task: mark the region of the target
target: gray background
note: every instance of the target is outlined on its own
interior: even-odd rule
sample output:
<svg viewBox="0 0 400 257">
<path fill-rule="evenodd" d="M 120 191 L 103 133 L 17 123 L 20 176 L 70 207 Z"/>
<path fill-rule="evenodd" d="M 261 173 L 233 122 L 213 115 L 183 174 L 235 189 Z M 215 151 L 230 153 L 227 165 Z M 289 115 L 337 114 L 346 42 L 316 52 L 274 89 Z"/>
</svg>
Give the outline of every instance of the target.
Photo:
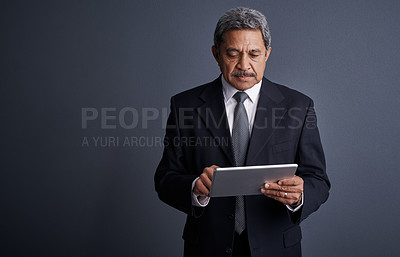
<svg viewBox="0 0 400 257">
<path fill-rule="evenodd" d="M 153 175 L 163 147 L 149 144 L 128 147 L 116 146 L 95 147 L 92 142 L 86 147 L 81 145 L 84 137 L 140 137 L 150 140 L 164 135 L 162 111 L 169 107 L 169 98 L 176 93 L 212 80 L 220 74 L 210 51 L 215 24 L 222 13 L 235 6 L 246 6 L 258 9 L 266 15 L 272 31 L 272 52 L 265 75 L 273 81 L 287 85 L 311 96 L 315 101 L 332 189 L 329 201 L 303 223 L 303 256 L 400 256 L 397 239 L 399 207 L 399 136 L 400 122 L 398 118 L 400 51 L 400 1 L 394 1 L 171 1 L 147 1 L 3 1 L 0 8 L 1 31 L 1 147 L 0 212 L 1 256 L 181 256 L 183 245 L 181 237 L 185 215 L 158 200 L 153 184 Z M 108 114 L 115 116 L 126 106 L 139 111 L 139 124 L 133 129 L 123 129 L 117 119 L 106 121 L 117 126 L 113 129 L 104 129 L 99 119 L 88 123 L 87 129 L 81 127 L 81 110 L 87 108 L 116 108 Z M 141 121 L 144 108 L 160 110 L 160 115 L 146 126 Z"/>
</svg>

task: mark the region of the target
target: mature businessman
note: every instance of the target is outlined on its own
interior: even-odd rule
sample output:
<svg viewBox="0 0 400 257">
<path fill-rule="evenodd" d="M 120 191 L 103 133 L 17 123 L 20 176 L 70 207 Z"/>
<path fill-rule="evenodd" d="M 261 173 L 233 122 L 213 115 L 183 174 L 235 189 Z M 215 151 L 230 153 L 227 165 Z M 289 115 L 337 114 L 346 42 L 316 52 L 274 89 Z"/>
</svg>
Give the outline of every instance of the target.
<svg viewBox="0 0 400 257">
<path fill-rule="evenodd" d="M 266 18 L 258 11 L 246 8 L 236 8 L 226 12 L 218 21 L 215 31 L 212 52 L 222 74 L 218 78 L 211 82 L 176 95 L 171 98 L 171 111 L 167 123 L 164 153 L 155 174 L 155 186 L 160 199 L 171 206 L 187 213 L 187 218 L 183 234 L 184 244 L 184 256 L 218 257 L 223 256 L 301 256 L 301 234 L 300 223 L 328 199 L 330 185 L 325 169 L 325 159 L 319 136 L 313 102 L 310 98 L 296 91 L 270 81 L 263 77 L 267 61 L 271 51 L 271 37 Z M 247 196 L 208 198 L 214 168 L 221 167 L 276 164 L 297 163 L 298 169 L 294 177 L 274 183 L 267 183 L 260 190 L 260 194 L 255 196 Z"/>
</svg>

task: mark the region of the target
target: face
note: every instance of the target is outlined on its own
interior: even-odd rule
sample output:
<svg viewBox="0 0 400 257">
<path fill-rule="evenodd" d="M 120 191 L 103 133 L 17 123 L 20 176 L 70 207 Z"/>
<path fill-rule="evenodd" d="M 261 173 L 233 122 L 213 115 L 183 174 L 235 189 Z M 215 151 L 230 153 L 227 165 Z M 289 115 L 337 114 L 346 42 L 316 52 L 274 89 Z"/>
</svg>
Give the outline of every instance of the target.
<svg viewBox="0 0 400 257">
<path fill-rule="evenodd" d="M 252 87 L 261 80 L 262 80 L 267 60 L 269 56 L 271 49 L 266 50 L 263 39 L 262 34 L 260 30 L 232 30 L 224 32 L 224 39 L 220 46 L 220 51 L 218 52 L 215 46 L 212 47 L 212 51 L 215 58 L 226 81 L 239 90 L 245 90 Z"/>
</svg>

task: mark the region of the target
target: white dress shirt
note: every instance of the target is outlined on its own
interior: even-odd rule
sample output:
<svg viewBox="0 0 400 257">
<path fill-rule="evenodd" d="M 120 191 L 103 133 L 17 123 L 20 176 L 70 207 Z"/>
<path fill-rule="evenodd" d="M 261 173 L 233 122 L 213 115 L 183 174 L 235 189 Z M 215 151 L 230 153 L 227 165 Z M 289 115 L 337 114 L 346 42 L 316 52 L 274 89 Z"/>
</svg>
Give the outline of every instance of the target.
<svg viewBox="0 0 400 257">
<path fill-rule="evenodd" d="M 234 110 L 236 106 L 237 102 L 233 97 L 239 90 L 235 88 L 226 81 L 222 75 L 221 77 L 225 108 L 229 127 L 231 136 L 232 134 L 233 125 L 234 119 Z M 249 121 L 249 129 L 250 133 L 251 133 L 255 118 L 258 101 L 259 99 L 262 80 L 256 84 L 252 87 L 244 91 L 248 96 L 248 97 L 243 103 L 246 110 Z M 192 205 L 200 207 L 206 207 L 211 197 L 202 196 L 198 197 L 192 192 Z M 302 200 L 300 205 L 294 208 L 289 205 L 286 205 L 288 209 L 294 212 L 298 210 L 302 206 L 303 202 L 303 195 Z M 192 189 L 194 188 L 195 182 L 200 178 L 196 178 L 192 184 Z"/>
</svg>

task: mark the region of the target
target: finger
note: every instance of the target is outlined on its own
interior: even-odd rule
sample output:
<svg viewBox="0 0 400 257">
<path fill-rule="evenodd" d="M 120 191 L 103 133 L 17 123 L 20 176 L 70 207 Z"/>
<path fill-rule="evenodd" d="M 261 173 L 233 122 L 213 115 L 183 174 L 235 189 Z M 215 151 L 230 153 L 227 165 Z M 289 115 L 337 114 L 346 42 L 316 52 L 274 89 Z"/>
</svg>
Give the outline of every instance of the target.
<svg viewBox="0 0 400 257">
<path fill-rule="evenodd" d="M 271 190 L 287 192 L 298 193 L 302 192 L 302 187 L 298 186 L 288 186 L 280 185 L 276 183 L 267 183 L 264 185 L 264 189 L 267 190 Z"/>
<path fill-rule="evenodd" d="M 204 172 L 199 176 L 199 180 L 197 181 L 200 181 L 207 189 L 208 191 L 211 187 L 211 183 L 212 183 L 210 178 L 206 172 Z"/>
<path fill-rule="evenodd" d="M 264 193 L 262 189 L 263 194 L 266 196 L 282 203 L 292 205 L 298 203 L 300 200 L 301 194 L 295 193 L 290 193 L 278 191 L 264 191 Z"/>
<path fill-rule="evenodd" d="M 264 188 L 267 189 L 276 190 L 280 190 L 281 188 L 282 187 L 275 182 L 267 182 L 264 184 Z"/>
<path fill-rule="evenodd" d="M 209 179 L 212 180 L 214 171 L 217 167 L 218 168 L 220 167 L 216 165 L 211 165 L 213 166 L 207 167 L 203 170 L 203 173 L 206 173 Z"/>
<path fill-rule="evenodd" d="M 200 176 L 205 185 L 209 188 L 210 188 L 212 179 L 213 177 L 214 171 L 217 167 L 218 168 L 220 167 L 216 165 L 212 165 L 212 166 L 204 168 L 203 172 Z"/>
<path fill-rule="evenodd" d="M 193 192 L 194 190 L 195 195 L 200 196 L 208 196 L 209 194 L 209 190 L 200 179 L 196 181 L 195 186 Z"/>
<path fill-rule="evenodd" d="M 300 177 L 296 176 L 294 176 L 291 178 L 285 179 L 278 181 L 278 185 L 287 186 L 295 186 L 300 185 L 304 182 L 303 181 Z"/>
<path fill-rule="evenodd" d="M 300 194 L 295 192 L 294 193 L 290 192 L 281 191 L 273 190 L 262 190 L 263 194 L 267 196 L 272 198 L 275 197 L 291 199 L 297 199 L 297 196 Z"/>
<path fill-rule="evenodd" d="M 283 197 L 276 197 L 274 198 L 273 199 L 282 203 L 286 205 L 293 205 L 298 202 L 296 200 Z"/>
<path fill-rule="evenodd" d="M 281 202 L 289 203 L 290 204 L 294 204 L 299 202 L 301 198 L 302 194 L 301 190 L 300 190 L 297 192 L 288 192 L 276 190 L 266 190 L 262 188 L 261 191 L 265 196 L 272 198 Z M 284 200 L 281 198 L 284 198 L 288 200 Z"/>
</svg>

